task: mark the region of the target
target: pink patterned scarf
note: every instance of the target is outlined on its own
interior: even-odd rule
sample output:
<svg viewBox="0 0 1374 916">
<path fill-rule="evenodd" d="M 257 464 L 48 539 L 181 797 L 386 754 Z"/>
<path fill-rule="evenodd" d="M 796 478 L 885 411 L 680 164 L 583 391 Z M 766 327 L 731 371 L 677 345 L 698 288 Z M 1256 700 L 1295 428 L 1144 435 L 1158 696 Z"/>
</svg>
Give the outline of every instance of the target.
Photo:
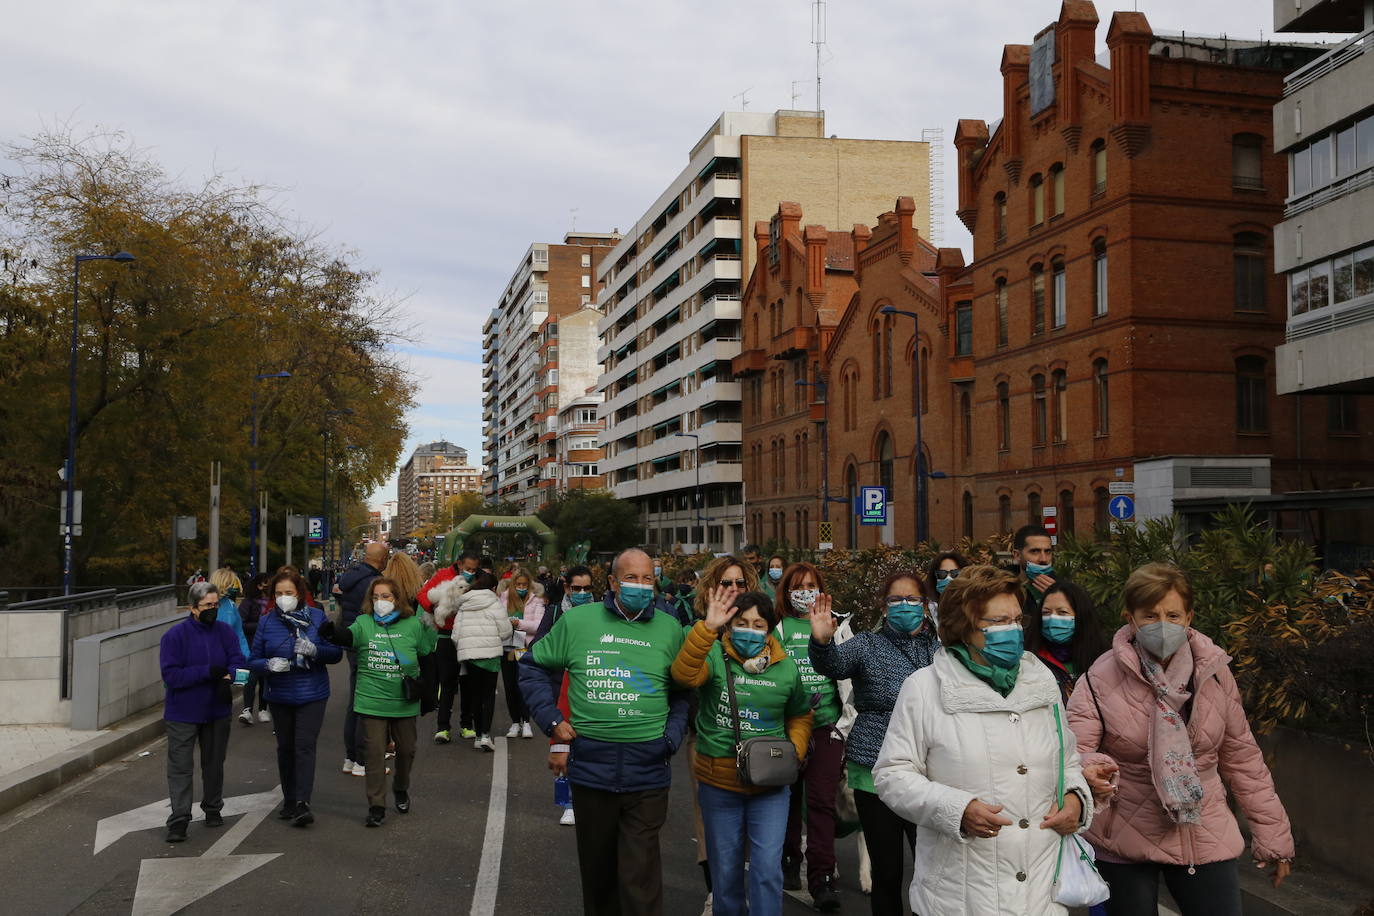
<svg viewBox="0 0 1374 916">
<path fill-rule="evenodd" d="M 1153 717 L 1148 737 L 1148 750 L 1153 784 L 1163 807 L 1175 823 L 1196 825 L 1201 822 L 1203 791 L 1186 725 L 1181 710 L 1192 695 L 1188 689 L 1194 670 L 1194 660 L 1189 643 L 1185 641 L 1168 662 L 1167 668 L 1137 644 L 1136 650 L 1141 662 L 1143 676 L 1155 691 Z"/>
</svg>

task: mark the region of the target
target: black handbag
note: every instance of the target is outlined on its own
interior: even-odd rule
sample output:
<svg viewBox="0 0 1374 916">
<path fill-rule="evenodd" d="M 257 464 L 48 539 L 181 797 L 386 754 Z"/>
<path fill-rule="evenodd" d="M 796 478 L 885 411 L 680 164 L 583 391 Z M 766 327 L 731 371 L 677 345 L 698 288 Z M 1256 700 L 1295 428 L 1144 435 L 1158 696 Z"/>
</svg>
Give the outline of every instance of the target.
<svg viewBox="0 0 1374 916">
<path fill-rule="evenodd" d="M 406 703 L 421 701 L 423 693 L 420 677 L 402 674 L 401 681 L 402 698 Z M 405 667 L 399 657 L 390 644 L 390 639 L 388 639 L 388 650 L 399 667 Z M 383 624 L 381 628 L 389 635 L 389 627 Z"/>
<path fill-rule="evenodd" d="M 739 723 L 739 714 L 730 659 L 722 646 L 727 688 L 732 716 L 732 725 L 735 741 L 737 773 L 741 784 L 754 787 L 778 787 L 792 785 L 798 778 L 799 762 L 794 745 L 787 738 L 761 737 L 743 739 Z"/>
</svg>

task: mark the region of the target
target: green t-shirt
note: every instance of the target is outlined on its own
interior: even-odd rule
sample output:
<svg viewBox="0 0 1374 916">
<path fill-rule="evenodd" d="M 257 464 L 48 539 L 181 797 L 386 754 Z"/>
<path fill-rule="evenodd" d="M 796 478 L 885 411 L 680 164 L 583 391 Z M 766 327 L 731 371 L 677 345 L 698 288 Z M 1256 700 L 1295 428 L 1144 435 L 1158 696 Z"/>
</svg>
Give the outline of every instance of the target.
<svg viewBox="0 0 1374 916">
<path fill-rule="evenodd" d="M 358 657 L 358 677 L 354 703 L 354 711 L 363 715 L 393 718 L 411 717 L 419 714 L 419 700 L 407 702 L 402 698 L 401 676 L 419 677 L 418 657 L 433 652 L 437 642 L 437 633 L 423 625 L 419 616 L 403 618 L 384 628 L 368 613 L 359 616 L 349 628 Z"/>
<path fill-rule="evenodd" d="M 835 682 L 830 678 L 815 672 L 810 661 L 809 650 L 811 627 L 808 619 L 789 616 L 783 618 L 781 624 L 783 648 L 796 665 L 809 701 L 814 697 L 818 697 L 818 703 L 812 707 L 814 713 L 813 730 L 834 724 L 839 718 L 842 710 Z"/>
<path fill-rule="evenodd" d="M 749 674 L 736 661 L 730 660 L 739 712 L 741 738 L 766 737 L 787 738 L 786 720 L 806 713 L 811 706 L 796 665 L 789 657 L 772 664 L 760 674 Z M 698 753 L 710 757 L 733 757 L 735 740 L 724 666 L 728 661 L 718 640 L 712 647 L 706 659 L 709 670 L 707 681 L 699 688 L 700 704 L 697 716 Z"/>
<path fill-rule="evenodd" d="M 569 672 L 569 700 L 572 724 L 580 735 L 607 742 L 636 743 L 663 737 L 669 710 L 670 668 L 684 640 L 681 626 L 673 616 L 659 611 L 641 622 L 628 621 L 602 604 L 591 604 L 570 608 L 531 650 L 535 662 L 544 668 Z"/>
</svg>

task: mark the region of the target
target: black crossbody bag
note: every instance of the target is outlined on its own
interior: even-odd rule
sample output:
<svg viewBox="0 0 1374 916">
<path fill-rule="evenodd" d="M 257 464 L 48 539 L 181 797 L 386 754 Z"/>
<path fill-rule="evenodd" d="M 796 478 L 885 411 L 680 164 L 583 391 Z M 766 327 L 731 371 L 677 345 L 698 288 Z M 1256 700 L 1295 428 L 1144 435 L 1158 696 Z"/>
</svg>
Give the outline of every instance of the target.
<svg viewBox="0 0 1374 916">
<path fill-rule="evenodd" d="M 791 785 L 798 779 L 799 763 L 795 748 L 787 738 L 761 737 L 743 739 L 739 722 L 739 712 L 730 660 L 722 648 L 728 694 L 731 708 L 738 778 L 743 785 L 755 787 L 777 787 Z"/>
<path fill-rule="evenodd" d="M 422 696 L 421 682 L 419 677 L 402 674 L 401 679 L 402 699 L 407 702 L 414 702 L 420 700 Z M 388 634 L 388 650 L 399 667 L 405 667 L 390 644 L 389 626 L 382 624 L 382 628 Z"/>
</svg>

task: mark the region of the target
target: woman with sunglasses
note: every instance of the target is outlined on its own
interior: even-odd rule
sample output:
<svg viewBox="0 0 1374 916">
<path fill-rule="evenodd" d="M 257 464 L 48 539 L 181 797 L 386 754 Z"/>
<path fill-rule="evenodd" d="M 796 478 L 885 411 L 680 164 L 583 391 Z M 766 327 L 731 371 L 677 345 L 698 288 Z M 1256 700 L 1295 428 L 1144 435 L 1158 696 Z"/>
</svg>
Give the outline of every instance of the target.
<svg viewBox="0 0 1374 916">
<path fill-rule="evenodd" d="M 872 773 L 903 683 L 914 672 L 931 665 L 939 642 L 933 621 L 927 613 L 930 596 L 923 576 L 912 570 L 899 570 L 887 576 L 879 591 L 879 609 L 884 621 L 876 630 L 857 633 L 842 645 L 834 640 L 839 621 L 832 612 L 831 596 L 819 594 L 810 612 L 811 636 L 809 652 L 813 670 L 834 680 L 851 679 L 857 713 L 846 747 L 846 773 L 855 801 L 872 867 L 871 911 L 875 914 L 905 914 L 903 883 L 904 846 L 914 851 L 915 827 L 886 806 L 876 794 Z"/>
<path fill-rule="evenodd" d="M 970 565 L 970 561 L 962 554 L 957 551 L 946 551 L 937 555 L 932 561 L 926 580 L 926 594 L 932 596 L 929 609 L 938 624 L 938 602 L 948 585 L 954 581 L 962 570 Z"/>
</svg>

